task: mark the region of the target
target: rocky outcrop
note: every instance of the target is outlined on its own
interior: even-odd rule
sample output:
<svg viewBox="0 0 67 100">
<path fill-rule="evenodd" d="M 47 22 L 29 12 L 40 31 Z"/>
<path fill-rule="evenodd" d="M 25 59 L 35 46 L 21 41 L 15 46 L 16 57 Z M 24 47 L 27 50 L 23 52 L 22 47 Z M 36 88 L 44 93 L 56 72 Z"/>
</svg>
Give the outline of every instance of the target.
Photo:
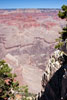
<svg viewBox="0 0 67 100">
<path fill-rule="evenodd" d="M 61 67 L 53 76 L 47 84 L 45 88 L 45 90 L 42 94 L 41 98 L 38 100 L 67 100 L 67 76 L 66 78 L 63 78 L 63 76 L 65 73 L 64 69 L 66 69 L 67 71 L 67 65 L 63 65 L 65 66 L 61 66 Z M 65 97 L 66 99 L 64 99 Z"/>
<path fill-rule="evenodd" d="M 49 59 L 48 64 L 45 70 L 44 74 L 42 78 L 42 85 L 44 89 L 45 87 L 48 82 L 52 77 L 55 72 L 61 67 L 61 62 L 63 62 L 59 60 L 63 59 L 63 57 L 62 59 L 63 54 L 61 51 L 57 50 L 51 55 L 51 57 Z M 60 59 L 60 58 L 61 58 L 61 59 Z"/>
<path fill-rule="evenodd" d="M 44 89 L 44 91 L 41 92 L 41 96 L 40 95 L 38 96 L 38 100 L 67 100 L 67 56 L 63 55 L 62 53 L 59 52 L 55 52 L 57 54 L 58 53 L 58 55 L 55 56 L 55 54 L 53 55 L 52 56 L 50 60 L 51 61 L 51 64 L 49 63 L 49 71 L 47 70 L 50 73 L 44 74 L 43 80 L 42 80 L 42 85 Z M 57 62 L 57 66 L 56 66 L 56 61 L 55 61 L 55 63 L 54 63 L 54 60 L 57 60 L 57 58 L 59 57 L 59 53 L 61 55 L 61 57 L 63 57 L 64 58 L 64 60 L 62 64 L 60 64 Z M 56 69 L 55 69 L 55 66 L 56 66 Z M 46 75 L 48 76 L 46 77 Z M 55 66 L 52 65 L 55 65 Z M 51 65 L 51 64 L 53 64 Z M 56 58 L 55 58 L 56 57 Z M 59 59 L 58 59 L 59 60 Z M 60 61 L 61 61 L 61 60 Z M 50 68 L 51 67 L 51 68 Z M 51 73 L 51 74 L 50 74 Z M 46 81 L 46 82 L 45 82 Z"/>
</svg>

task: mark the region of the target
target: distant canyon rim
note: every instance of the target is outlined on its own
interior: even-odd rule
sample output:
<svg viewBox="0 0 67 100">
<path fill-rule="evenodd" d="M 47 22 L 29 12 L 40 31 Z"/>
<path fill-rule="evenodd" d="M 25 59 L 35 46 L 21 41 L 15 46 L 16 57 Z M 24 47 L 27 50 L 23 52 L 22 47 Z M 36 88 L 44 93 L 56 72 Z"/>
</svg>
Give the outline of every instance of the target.
<svg viewBox="0 0 67 100">
<path fill-rule="evenodd" d="M 1 9 L 0 12 L 0 59 L 5 59 L 8 64 L 10 65 L 13 70 L 17 75 L 17 78 L 15 78 L 19 81 L 20 85 L 28 85 L 29 89 L 30 92 L 34 93 L 38 93 L 41 89 L 41 82 L 42 76 L 47 66 L 50 55 L 52 54 L 55 49 L 56 40 L 59 36 L 59 34 L 58 34 L 62 29 L 63 25 L 64 27 L 66 23 L 66 21 L 59 18 L 58 15 L 59 10 L 57 9 L 18 9 L 12 10 L 14 9 L 8 10 L 4 9 L 6 10 Z"/>
</svg>

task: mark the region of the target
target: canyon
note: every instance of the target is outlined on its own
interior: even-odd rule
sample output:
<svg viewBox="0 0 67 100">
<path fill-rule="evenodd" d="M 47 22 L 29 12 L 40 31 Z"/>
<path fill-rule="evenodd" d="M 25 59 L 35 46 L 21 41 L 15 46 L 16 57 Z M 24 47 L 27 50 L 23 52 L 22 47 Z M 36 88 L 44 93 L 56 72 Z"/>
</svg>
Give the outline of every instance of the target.
<svg viewBox="0 0 67 100">
<path fill-rule="evenodd" d="M 21 86 L 22 85 L 28 85 L 29 89 L 30 92 L 35 93 L 37 94 L 41 89 L 41 82 L 42 76 L 48 64 L 48 60 L 50 56 L 55 50 L 56 40 L 59 36 L 58 32 L 59 33 L 62 29 L 64 25 L 65 27 L 66 22 L 63 18 L 63 20 L 58 17 L 58 15 L 59 9 L 10 9 L 0 9 L 0 59 L 5 59 L 5 60 L 13 70 L 14 71 L 12 72 L 17 74 L 17 76 L 16 80 L 18 80 Z"/>
</svg>

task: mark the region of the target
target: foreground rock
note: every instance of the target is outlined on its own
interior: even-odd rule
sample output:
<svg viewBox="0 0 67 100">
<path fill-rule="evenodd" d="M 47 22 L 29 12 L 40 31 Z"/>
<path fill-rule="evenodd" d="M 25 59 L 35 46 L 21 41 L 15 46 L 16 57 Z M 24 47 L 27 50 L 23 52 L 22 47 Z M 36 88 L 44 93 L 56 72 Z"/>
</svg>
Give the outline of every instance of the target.
<svg viewBox="0 0 67 100">
<path fill-rule="evenodd" d="M 42 85 L 44 89 L 45 90 L 41 92 L 41 98 L 39 94 L 38 99 L 39 100 L 67 100 L 67 56 L 63 55 L 64 60 L 62 65 L 57 67 L 60 67 L 56 69 L 58 70 L 54 70 L 54 69 L 52 64 L 51 68 L 52 67 L 51 69 L 55 71 L 54 72 L 56 73 L 52 73 L 52 70 L 51 72 L 53 75 L 52 74 L 48 80 L 46 79 L 45 78 L 45 74 L 44 73 L 44 77 L 42 81 Z M 46 85 L 45 80 L 47 81 L 47 83 Z M 55 64 L 56 66 L 56 63 Z"/>
</svg>

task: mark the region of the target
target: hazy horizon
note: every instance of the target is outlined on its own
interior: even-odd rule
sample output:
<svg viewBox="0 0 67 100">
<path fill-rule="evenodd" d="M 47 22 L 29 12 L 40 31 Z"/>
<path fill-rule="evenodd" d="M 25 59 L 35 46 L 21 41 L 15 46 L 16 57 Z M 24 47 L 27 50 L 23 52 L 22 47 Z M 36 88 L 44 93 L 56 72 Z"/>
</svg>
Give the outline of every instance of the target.
<svg viewBox="0 0 67 100">
<path fill-rule="evenodd" d="M 29 10 L 35 9 L 33 10 L 37 9 L 37 10 L 41 9 L 45 10 L 50 9 L 48 10 L 55 9 L 60 10 L 62 8 L 0 8 L 0 10 L 22 10 L 31 9 Z"/>
</svg>

